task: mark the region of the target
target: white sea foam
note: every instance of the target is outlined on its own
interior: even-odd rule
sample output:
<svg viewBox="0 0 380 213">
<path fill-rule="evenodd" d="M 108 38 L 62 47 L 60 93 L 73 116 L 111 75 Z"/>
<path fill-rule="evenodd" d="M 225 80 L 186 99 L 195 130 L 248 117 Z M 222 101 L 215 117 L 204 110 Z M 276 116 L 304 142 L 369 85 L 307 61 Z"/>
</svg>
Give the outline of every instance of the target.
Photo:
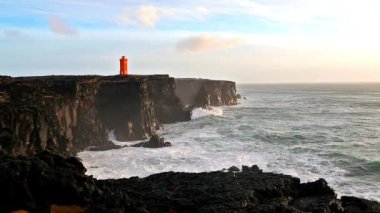
<svg viewBox="0 0 380 213">
<path fill-rule="evenodd" d="M 128 145 L 129 146 L 137 144 L 143 142 L 144 140 L 127 141 L 120 141 L 116 139 L 116 134 L 115 136 L 114 130 L 112 130 L 108 132 L 108 140 L 114 143 L 115 145 L 124 146 Z"/>
<path fill-rule="evenodd" d="M 206 109 L 202 108 L 197 108 L 193 109 L 192 114 L 192 119 L 197 119 L 201 117 L 210 116 L 222 116 L 223 114 L 223 110 L 219 107 L 210 107 Z"/>
</svg>

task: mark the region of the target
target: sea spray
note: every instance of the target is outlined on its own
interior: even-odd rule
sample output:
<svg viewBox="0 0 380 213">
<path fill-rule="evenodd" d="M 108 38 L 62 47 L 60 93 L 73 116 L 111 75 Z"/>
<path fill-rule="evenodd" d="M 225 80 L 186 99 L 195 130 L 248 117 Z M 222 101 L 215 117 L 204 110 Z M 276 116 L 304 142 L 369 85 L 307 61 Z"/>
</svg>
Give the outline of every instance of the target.
<svg viewBox="0 0 380 213">
<path fill-rule="evenodd" d="M 223 110 L 219 107 L 210 107 L 208 108 L 197 108 L 193 109 L 192 114 L 192 119 L 196 119 L 207 116 L 222 116 L 223 114 Z"/>
</svg>

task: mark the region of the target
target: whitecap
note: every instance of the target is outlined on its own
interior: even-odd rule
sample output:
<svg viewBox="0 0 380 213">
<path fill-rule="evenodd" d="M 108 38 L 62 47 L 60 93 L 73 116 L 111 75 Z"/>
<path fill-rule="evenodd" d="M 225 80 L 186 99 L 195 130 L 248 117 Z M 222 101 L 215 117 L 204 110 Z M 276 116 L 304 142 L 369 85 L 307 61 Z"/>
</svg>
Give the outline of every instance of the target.
<svg viewBox="0 0 380 213">
<path fill-rule="evenodd" d="M 197 108 L 193 109 L 192 114 L 192 119 L 197 119 L 202 117 L 211 116 L 222 116 L 223 114 L 223 110 L 219 107 L 210 107 L 206 109 L 202 108 Z"/>
<path fill-rule="evenodd" d="M 129 145 L 129 146 L 137 144 L 143 142 L 144 140 L 127 141 L 121 141 L 117 140 L 116 136 L 114 132 L 114 130 L 110 130 L 108 133 L 108 140 L 112 142 L 116 145 L 121 146 Z"/>
</svg>

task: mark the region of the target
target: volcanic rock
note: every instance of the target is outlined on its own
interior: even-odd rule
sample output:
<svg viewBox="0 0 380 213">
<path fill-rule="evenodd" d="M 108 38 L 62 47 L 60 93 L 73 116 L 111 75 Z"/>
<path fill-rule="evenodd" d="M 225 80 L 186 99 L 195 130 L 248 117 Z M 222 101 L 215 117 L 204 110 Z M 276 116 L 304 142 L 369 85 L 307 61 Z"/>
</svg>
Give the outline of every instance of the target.
<svg viewBox="0 0 380 213">
<path fill-rule="evenodd" d="M 146 142 L 142 142 L 131 146 L 132 147 L 138 147 L 151 148 L 155 148 L 170 147 L 171 145 L 171 143 L 170 142 L 166 142 L 165 143 L 164 138 L 161 138 L 157 135 L 153 135 L 150 139 L 150 140 Z"/>
<path fill-rule="evenodd" d="M 7 212 L 19 210 L 26 210 L 30 212 L 48 212 L 52 210 L 81 210 L 89 212 L 379 212 L 380 203 L 354 197 L 342 197 L 342 201 L 337 198 L 334 192 L 323 179 L 308 183 L 300 183 L 300 179 L 286 175 L 262 172 L 257 166 L 246 167 L 240 172 L 214 172 L 192 173 L 168 172 L 157 174 L 144 178 L 133 177 L 126 179 L 120 179 L 98 180 L 84 174 L 85 169 L 77 158 L 67 158 L 47 152 L 43 152 L 37 155 L 27 157 L 23 156 L 14 157 L 0 152 L 0 212 Z"/>
</svg>

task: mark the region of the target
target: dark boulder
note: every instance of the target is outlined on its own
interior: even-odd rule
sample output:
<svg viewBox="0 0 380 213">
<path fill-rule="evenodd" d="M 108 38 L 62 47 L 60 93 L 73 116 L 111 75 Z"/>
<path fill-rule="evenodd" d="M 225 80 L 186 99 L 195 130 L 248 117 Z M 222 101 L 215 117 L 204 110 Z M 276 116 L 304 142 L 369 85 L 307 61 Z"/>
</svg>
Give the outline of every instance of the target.
<svg viewBox="0 0 380 213">
<path fill-rule="evenodd" d="M 379 202 L 371 201 L 364 199 L 359 198 L 350 196 L 342 196 L 341 198 L 342 204 L 344 207 L 345 212 L 352 213 L 371 212 L 376 212 L 376 213 L 380 212 L 380 204 Z"/>
<path fill-rule="evenodd" d="M 43 152 L 33 157 L 20 157 L 16 158 L 8 156 L 2 156 L 0 160 L 0 186 L 1 190 L 0 197 L 1 203 L 0 208 L 0 212 L 9 212 L 10 210 L 25 209 L 38 212 L 48 212 L 51 204 L 72 204 L 85 205 L 89 198 L 95 188 L 95 184 L 91 178 L 83 174 L 86 170 L 78 160 L 72 157 L 67 159 L 58 155 L 52 154 L 47 152 Z"/>
<path fill-rule="evenodd" d="M 323 179 L 318 179 L 318 180 L 314 182 L 304 183 L 300 185 L 300 192 L 301 192 L 300 196 L 310 196 L 327 195 L 325 194 L 331 195 L 335 195 L 335 192 L 329 187 L 327 182 Z"/>
<path fill-rule="evenodd" d="M 107 142 L 109 143 L 106 143 L 94 146 L 88 147 L 85 149 L 88 151 L 103 151 L 115 149 L 119 149 L 123 147 L 124 146 L 116 145 L 111 141 Z"/>
<path fill-rule="evenodd" d="M 227 170 L 230 172 L 239 172 L 240 171 L 238 167 L 234 166 L 231 167 Z"/>
<path fill-rule="evenodd" d="M 151 136 L 150 140 L 146 142 L 142 142 L 131 146 L 132 147 L 138 147 L 151 148 L 155 148 L 170 147 L 171 145 L 171 143 L 170 142 L 166 142 L 165 143 L 164 138 L 160 138 L 158 135 L 154 135 L 152 136 Z"/>
</svg>

